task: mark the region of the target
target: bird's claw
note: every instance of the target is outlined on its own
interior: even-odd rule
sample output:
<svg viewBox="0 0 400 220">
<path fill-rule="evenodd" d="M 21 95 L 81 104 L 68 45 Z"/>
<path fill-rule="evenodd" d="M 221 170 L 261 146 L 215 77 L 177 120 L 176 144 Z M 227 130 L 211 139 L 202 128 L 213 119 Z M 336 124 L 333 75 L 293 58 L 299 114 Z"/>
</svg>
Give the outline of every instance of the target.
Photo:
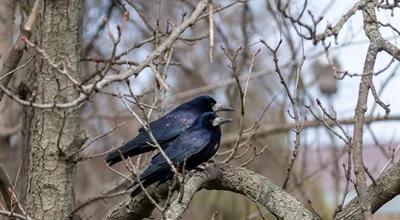
<svg viewBox="0 0 400 220">
<path fill-rule="evenodd" d="M 206 168 L 207 167 L 203 165 L 199 165 L 199 166 L 193 169 L 193 172 L 201 172 L 205 170 Z"/>
</svg>

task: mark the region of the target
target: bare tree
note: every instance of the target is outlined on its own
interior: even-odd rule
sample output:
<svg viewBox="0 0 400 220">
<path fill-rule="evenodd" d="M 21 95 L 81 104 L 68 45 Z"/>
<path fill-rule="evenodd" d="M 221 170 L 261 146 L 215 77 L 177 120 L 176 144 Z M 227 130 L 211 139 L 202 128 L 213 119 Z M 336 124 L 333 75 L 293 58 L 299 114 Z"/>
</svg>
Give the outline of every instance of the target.
<svg viewBox="0 0 400 220">
<path fill-rule="evenodd" d="M 399 135 L 388 141 L 374 124 L 392 125 L 400 120 L 400 111 L 394 107 L 399 101 L 384 98 L 385 89 L 395 84 L 399 65 L 400 51 L 397 41 L 400 34 L 393 14 L 400 6 L 398 1 L 357 0 L 332 21 L 322 16 L 342 7 L 334 0 L 316 6 L 312 1 L 255 0 L 215 1 L 208 0 L 192 1 L 142 1 L 124 0 L 58 1 L 36 0 L 0 3 L 0 32 L 7 40 L 0 43 L 0 99 L 3 106 L 0 118 L 0 186 L 0 217 L 21 219 L 132 219 L 155 218 L 170 219 L 267 219 L 371 219 L 378 209 L 400 194 Z M 105 155 L 136 134 L 136 130 L 164 113 L 174 105 L 201 94 L 210 94 L 235 106 L 237 111 L 228 115 L 235 120 L 233 125 L 224 128 L 220 149 L 214 159 L 195 171 L 186 172 L 178 183 L 175 178 L 165 183 L 152 185 L 133 199 L 126 190 L 136 180 L 138 172 L 145 166 L 151 155 L 147 154 L 125 160 L 119 166 L 109 167 L 102 161 Z M 363 44 L 368 49 L 357 52 L 364 61 L 359 74 L 339 56 L 356 44 Z M 355 110 L 343 114 L 340 92 L 346 89 L 352 95 L 344 101 Z M 228 201 L 239 201 L 243 197 L 221 194 L 222 190 L 239 194 L 245 198 L 240 208 L 228 208 Z M 328 205 L 324 198 L 329 190 L 334 193 L 334 204 Z M 357 89 L 344 86 L 348 82 L 359 84 Z M 360 34 L 365 38 L 362 42 L 353 42 Z M 202 197 L 202 189 L 215 191 Z M 20 27 L 16 34 L 11 31 L 13 26 Z M 356 196 L 348 203 L 351 191 Z M 373 156 L 366 153 L 368 149 L 373 149 Z M 383 65 L 383 56 L 390 61 Z M 385 92 L 392 94 L 400 91 Z"/>
</svg>

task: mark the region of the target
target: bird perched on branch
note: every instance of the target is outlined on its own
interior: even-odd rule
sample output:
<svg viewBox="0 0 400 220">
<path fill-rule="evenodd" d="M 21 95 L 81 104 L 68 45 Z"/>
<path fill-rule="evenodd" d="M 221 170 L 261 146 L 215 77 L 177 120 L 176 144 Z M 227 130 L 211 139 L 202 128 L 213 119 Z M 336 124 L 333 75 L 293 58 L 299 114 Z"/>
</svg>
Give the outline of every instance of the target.
<svg viewBox="0 0 400 220">
<path fill-rule="evenodd" d="M 231 122 L 231 119 L 222 118 L 213 112 L 207 112 L 200 115 L 196 120 L 191 127 L 190 127 L 165 147 L 164 151 L 167 156 L 175 167 L 181 167 L 181 169 L 192 170 L 202 163 L 207 161 L 215 154 L 219 147 L 221 136 L 220 124 Z M 154 183 L 158 182 L 162 183 L 172 178 L 174 173 L 171 169 L 170 165 L 162 154 L 158 153 L 151 159 L 150 163 L 144 171 L 139 176 L 142 186 L 145 187 L 149 186 Z M 137 182 L 130 196 L 134 197 L 143 190 Z"/>
<path fill-rule="evenodd" d="M 195 120 L 203 113 L 207 112 L 230 111 L 235 110 L 231 107 L 222 105 L 218 103 L 210 96 L 200 96 L 177 107 L 167 114 L 159 119 L 150 123 L 149 126 L 151 132 L 159 144 L 163 148 L 192 125 Z M 122 154 L 124 158 L 130 157 L 157 149 L 149 143 L 153 143 L 147 131 L 143 127 L 139 129 L 139 134 L 134 138 L 106 156 L 106 162 L 110 165 L 120 162 L 122 160 L 121 155 Z"/>
</svg>

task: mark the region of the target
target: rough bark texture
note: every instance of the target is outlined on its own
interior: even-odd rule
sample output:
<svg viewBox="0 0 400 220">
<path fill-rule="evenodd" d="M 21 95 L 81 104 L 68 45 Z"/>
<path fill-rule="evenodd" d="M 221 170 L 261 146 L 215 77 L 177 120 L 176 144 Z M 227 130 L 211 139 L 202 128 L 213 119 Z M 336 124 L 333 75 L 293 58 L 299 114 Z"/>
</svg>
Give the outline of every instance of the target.
<svg viewBox="0 0 400 220">
<path fill-rule="evenodd" d="M 189 206 L 191 200 L 196 192 L 202 188 L 213 190 L 226 190 L 242 194 L 262 205 L 277 216 L 283 219 L 292 220 L 300 220 L 319 219 L 319 216 L 306 209 L 303 205 L 285 191 L 273 183 L 265 177 L 245 168 L 232 166 L 223 164 L 211 164 L 203 171 L 194 175 L 187 180 L 184 189 L 184 195 L 180 201 L 172 201 L 171 205 L 166 211 L 166 215 L 167 219 L 179 219 Z M 142 193 L 134 199 L 129 199 L 115 207 L 105 219 L 112 220 L 142 219 L 150 215 L 154 207 Z M 168 187 L 156 188 L 158 192 L 154 192 L 154 188 L 148 189 L 149 194 L 160 196 L 160 192 L 164 194 L 168 192 Z"/>
<path fill-rule="evenodd" d="M 392 166 L 385 171 L 376 181 L 376 185 L 371 184 L 368 188 L 366 198 L 369 204 L 371 204 L 371 209 L 372 213 L 376 212 L 382 206 L 395 197 L 400 194 L 400 162 L 397 162 Z M 359 220 L 363 219 L 363 214 L 361 211 L 359 204 L 359 198 L 357 197 L 348 203 L 343 211 L 338 214 L 336 219 L 340 219 Z"/>
<path fill-rule="evenodd" d="M 372 219 L 372 217 L 370 205 L 367 201 L 366 197 L 367 193 L 366 174 L 364 169 L 363 148 L 363 131 L 364 125 L 365 113 L 367 109 L 367 103 L 370 86 L 372 79 L 372 75 L 375 62 L 377 55 L 377 50 L 374 45 L 370 45 L 367 54 L 365 61 L 363 73 L 359 86 L 359 90 L 357 103 L 355 111 L 354 122 L 355 120 L 354 127 L 353 138 L 351 146 L 352 148 L 352 156 L 354 164 L 354 171 L 356 178 L 356 183 L 358 190 L 358 194 L 360 198 L 360 204 L 365 220 Z"/>
<path fill-rule="evenodd" d="M 183 194 L 180 198 L 174 199 L 176 200 L 172 202 L 170 206 L 166 211 L 165 216 L 166 220 L 171 220 L 180 219 L 185 212 L 188 208 L 191 202 L 197 191 L 201 189 L 203 185 L 204 185 L 209 181 L 214 179 L 217 178 L 217 172 L 212 172 L 217 170 L 208 170 L 208 172 L 205 172 L 197 173 L 191 177 L 186 181 L 183 187 Z"/>
<path fill-rule="evenodd" d="M 144 193 L 141 193 L 134 198 L 130 198 L 130 197 L 126 200 L 119 204 L 110 211 L 104 219 L 111 220 L 116 220 L 143 219 L 150 216 L 154 208 L 154 206 Z M 168 190 L 169 182 L 168 183 L 159 185 L 161 186 L 156 186 L 157 184 L 150 186 L 148 189 L 149 194 L 159 203 L 164 203 L 166 197 L 167 197 L 169 189 Z"/>
<path fill-rule="evenodd" d="M 367 199 L 367 191 L 366 174 L 364 169 L 363 150 L 363 139 L 365 114 L 367 110 L 368 99 L 369 91 L 371 87 L 374 68 L 376 60 L 379 51 L 378 44 L 374 42 L 378 39 L 379 31 L 377 26 L 371 24 L 375 23 L 376 18 L 374 13 L 375 7 L 375 1 L 368 0 L 363 10 L 364 28 L 366 34 L 371 41 L 367 53 L 364 64 L 363 73 L 359 86 L 358 98 L 354 116 L 354 127 L 352 143 L 351 145 L 352 149 L 352 155 L 354 166 L 354 173 L 356 177 L 356 185 L 358 194 L 360 201 L 359 205 L 362 211 L 365 220 L 370 220 L 372 217 L 371 207 Z"/>
<path fill-rule="evenodd" d="M 75 164 L 67 158 L 66 154 L 78 148 L 77 135 L 79 131 L 79 109 L 43 109 L 24 107 L 24 116 L 23 142 L 25 151 L 24 156 L 24 165 L 27 175 L 26 190 L 24 203 L 28 215 L 34 219 L 67 219 L 72 209 L 74 200 L 72 182 Z M 38 47 L 43 49 L 55 63 L 68 59 L 70 63 L 70 75 L 76 79 L 80 79 L 79 69 L 81 32 L 81 1 L 77 0 L 61 1 L 46 0 L 40 9 L 41 17 L 37 28 L 33 36 L 34 42 Z M 76 98 L 78 94 L 69 80 L 64 76 L 60 74 L 44 59 L 35 50 L 31 49 L 35 56 L 32 71 L 27 74 L 26 84 L 28 89 L 27 97 L 39 102 L 67 102 Z"/>
<path fill-rule="evenodd" d="M 270 180 L 263 176 L 245 168 L 219 164 L 215 164 L 218 172 L 217 177 L 207 188 L 217 190 L 226 190 L 242 194 L 256 201 L 262 205 L 277 216 L 287 220 L 316 219 L 320 219 L 317 215 L 306 209 L 303 204 L 298 201 L 284 190 L 273 183 Z"/>
</svg>

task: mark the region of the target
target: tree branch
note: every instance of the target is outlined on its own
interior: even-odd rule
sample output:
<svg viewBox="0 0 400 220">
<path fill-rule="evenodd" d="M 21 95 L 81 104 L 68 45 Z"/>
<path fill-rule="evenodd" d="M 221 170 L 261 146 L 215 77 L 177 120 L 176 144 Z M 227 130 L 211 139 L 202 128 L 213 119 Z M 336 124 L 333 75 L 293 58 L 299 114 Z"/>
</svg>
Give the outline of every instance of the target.
<svg viewBox="0 0 400 220">
<path fill-rule="evenodd" d="M 8 217 L 10 218 L 8 219 L 12 219 L 14 218 L 22 220 L 32 220 L 29 216 L 25 216 L 17 213 L 15 213 L 8 211 L 4 210 L 0 210 L 0 215 L 2 215 Z"/>
<path fill-rule="evenodd" d="M 202 172 L 195 175 L 190 178 L 189 179 L 185 184 L 183 188 L 183 195 L 180 199 L 179 197 L 174 201 L 173 201 L 171 205 L 166 211 L 166 216 L 167 220 L 171 220 L 180 219 L 180 218 L 184 213 L 187 209 L 196 192 L 201 189 L 204 184 L 206 184 L 206 182 L 216 178 L 217 177 L 217 173 L 212 170 L 207 170 L 207 172 Z"/>
<path fill-rule="evenodd" d="M 373 184 L 368 187 L 366 198 L 371 205 L 371 210 L 373 214 L 375 212 L 386 203 L 395 197 L 400 194 L 400 162 L 399 161 L 385 171 L 376 181 L 375 185 Z M 356 197 L 347 204 L 343 210 L 337 215 L 336 219 L 344 219 L 359 220 L 363 219 L 363 216 L 359 206 L 359 199 L 360 198 Z"/>
<path fill-rule="evenodd" d="M 2 87 L 7 87 L 7 86 L 11 79 L 11 75 L 10 72 L 17 68 L 18 64 L 21 59 L 26 46 L 22 38 L 28 38 L 31 36 L 32 30 L 39 17 L 41 2 L 43 0 L 36 0 L 33 5 L 31 12 L 24 25 L 21 31 L 21 33 L 17 41 L 9 53 L 0 71 L 0 77 L 4 80 L 0 83 Z M 0 101 L 4 94 L 4 90 L 0 89 Z"/>
<path fill-rule="evenodd" d="M 194 195 L 199 189 L 203 188 L 211 190 L 224 190 L 239 193 L 262 205 L 275 215 L 284 219 L 294 219 L 298 220 L 305 219 L 320 219 L 318 215 L 313 213 L 305 208 L 303 204 L 299 202 L 293 197 L 265 177 L 245 168 L 232 166 L 224 164 L 213 163 L 207 166 L 205 170 L 195 174 L 189 178 L 184 187 L 184 194 L 180 202 L 174 201 L 168 209 L 167 214 L 167 219 L 179 219 L 181 215 L 185 212 L 190 202 Z M 140 219 L 149 216 L 154 208 L 142 193 L 141 194 L 133 199 L 129 199 L 118 205 L 109 213 L 105 219 L 110 220 L 117 220 Z M 168 189 L 167 184 L 162 184 L 157 187 L 150 187 L 147 191 L 152 195 L 158 195 L 168 193 Z"/>
<path fill-rule="evenodd" d="M 154 205 L 144 193 L 140 193 L 140 194 L 133 198 L 129 197 L 127 199 L 110 210 L 104 219 L 107 220 L 123 220 L 138 219 L 142 219 L 150 216 L 154 208 Z M 159 204 L 164 202 L 167 197 L 169 190 L 169 182 L 159 185 L 155 184 L 147 188 L 147 191 L 154 200 Z"/>
<path fill-rule="evenodd" d="M 6 204 L 6 208 L 10 210 L 11 208 L 11 195 L 9 192 L 9 188 L 12 187 L 12 184 L 9 176 L 4 166 L 0 163 L 0 195 L 2 195 L 5 203 Z"/>
<path fill-rule="evenodd" d="M 291 130 L 296 127 L 296 123 L 288 123 L 284 124 L 275 124 L 269 125 L 263 128 L 259 128 L 256 132 L 255 136 L 260 137 L 266 136 L 272 134 L 287 132 Z M 389 121 L 400 121 L 400 115 L 394 115 L 387 118 L 383 116 L 379 116 L 375 117 L 371 116 L 366 116 L 364 120 L 364 124 L 371 124 L 372 122 Z M 323 126 L 323 122 L 316 120 L 312 120 L 308 121 L 303 121 L 303 129 L 310 128 L 314 128 L 319 126 Z M 229 144 L 234 143 L 237 134 L 225 134 L 223 140 L 221 140 L 221 144 Z M 350 125 L 354 124 L 354 118 L 350 118 L 346 119 L 337 120 L 338 123 L 342 125 Z M 327 125 L 332 126 L 336 126 L 334 121 L 330 120 L 326 120 Z M 245 133 L 242 138 L 247 138 L 251 133 Z"/>
<path fill-rule="evenodd" d="M 81 88 L 82 91 L 79 96 L 75 99 L 69 102 L 63 103 L 33 103 L 33 102 L 24 100 L 20 98 L 7 89 L 4 85 L 0 84 L 0 91 L 2 91 L 12 99 L 22 105 L 31 106 L 38 108 L 70 108 L 78 105 L 84 102 L 89 98 L 93 91 L 98 91 L 110 84 L 114 82 L 122 81 L 134 75 L 138 75 L 143 69 L 147 67 L 157 58 L 162 55 L 163 52 L 169 49 L 172 45 L 186 29 L 196 23 L 199 17 L 206 8 L 208 4 L 208 0 L 201 0 L 189 18 L 185 20 L 173 30 L 168 38 L 157 47 L 154 51 L 149 54 L 145 60 L 136 66 L 131 67 L 125 71 L 117 75 L 108 76 L 97 82 L 86 85 L 82 85 Z"/>
</svg>

